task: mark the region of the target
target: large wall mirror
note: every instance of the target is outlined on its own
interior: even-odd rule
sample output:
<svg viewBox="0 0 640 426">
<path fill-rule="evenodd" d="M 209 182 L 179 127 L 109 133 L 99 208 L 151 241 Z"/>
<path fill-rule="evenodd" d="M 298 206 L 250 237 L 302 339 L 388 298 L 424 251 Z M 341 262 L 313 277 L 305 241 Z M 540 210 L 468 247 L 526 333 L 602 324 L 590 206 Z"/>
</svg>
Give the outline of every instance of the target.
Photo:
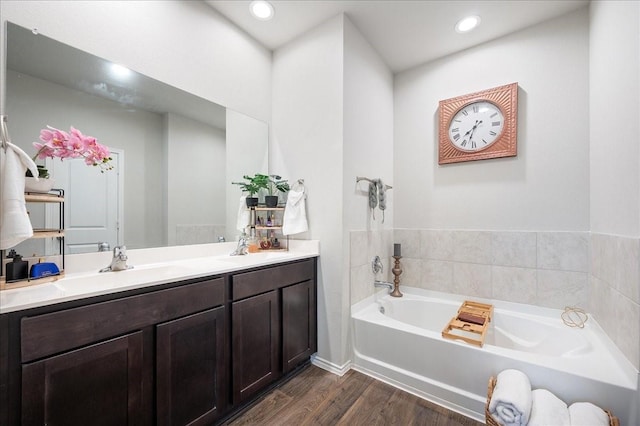
<svg viewBox="0 0 640 426">
<path fill-rule="evenodd" d="M 104 173 L 77 160 L 47 160 L 46 164 L 56 182 L 54 186 L 65 190 L 66 253 L 97 252 L 97 242 L 106 241 L 112 246 L 126 244 L 128 249 L 215 242 L 221 237 L 231 240 L 238 236 L 235 223 L 240 191 L 229 183 L 240 179 L 243 174 L 266 173 L 268 165 L 268 127 L 265 123 L 122 67 L 114 69 L 112 63 L 7 21 L 6 92 L 6 111 L 12 141 L 31 155 L 36 153 L 31 143 L 38 140 L 40 130 L 48 125 L 65 130 L 72 126 L 97 139 L 112 150 L 115 169 Z M 44 226 L 55 218 L 52 205 L 39 211 L 35 205 L 30 207 L 31 221 L 42 221 Z M 45 244 L 29 240 L 21 255 L 42 254 Z"/>
</svg>

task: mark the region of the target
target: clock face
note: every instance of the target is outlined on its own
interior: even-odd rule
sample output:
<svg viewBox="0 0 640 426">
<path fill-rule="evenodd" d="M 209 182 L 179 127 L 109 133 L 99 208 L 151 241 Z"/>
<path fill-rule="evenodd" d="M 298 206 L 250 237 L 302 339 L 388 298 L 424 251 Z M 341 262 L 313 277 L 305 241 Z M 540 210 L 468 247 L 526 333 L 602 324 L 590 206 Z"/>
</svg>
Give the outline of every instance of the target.
<svg viewBox="0 0 640 426">
<path fill-rule="evenodd" d="M 448 133 L 449 140 L 457 149 L 467 152 L 474 152 L 481 151 L 489 147 L 501 136 L 504 126 L 504 117 L 501 111 L 496 105 L 491 102 L 485 101 L 476 101 L 468 104 L 462 107 L 452 118 L 449 124 Z"/>
</svg>

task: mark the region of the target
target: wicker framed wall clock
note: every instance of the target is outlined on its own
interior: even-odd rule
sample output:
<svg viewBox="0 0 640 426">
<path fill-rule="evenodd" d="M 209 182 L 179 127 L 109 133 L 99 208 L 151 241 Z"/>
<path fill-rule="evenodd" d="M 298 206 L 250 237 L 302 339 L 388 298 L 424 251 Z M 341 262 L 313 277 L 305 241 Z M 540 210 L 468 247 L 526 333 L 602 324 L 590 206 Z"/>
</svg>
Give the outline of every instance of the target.
<svg viewBox="0 0 640 426">
<path fill-rule="evenodd" d="M 478 92 L 440 101 L 439 106 L 439 139 L 438 164 L 444 164 L 503 157 L 517 156 L 517 99 L 518 83 L 513 83 Z"/>
</svg>

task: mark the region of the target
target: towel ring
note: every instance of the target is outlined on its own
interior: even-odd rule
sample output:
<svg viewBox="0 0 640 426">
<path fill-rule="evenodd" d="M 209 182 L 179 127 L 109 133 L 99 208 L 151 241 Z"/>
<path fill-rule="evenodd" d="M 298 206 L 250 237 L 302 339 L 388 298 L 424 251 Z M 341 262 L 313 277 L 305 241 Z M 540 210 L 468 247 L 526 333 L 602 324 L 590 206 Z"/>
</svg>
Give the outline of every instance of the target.
<svg viewBox="0 0 640 426">
<path fill-rule="evenodd" d="M 305 195 L 306 193 L 306 188 L 304 184 L 304 179 L 299 179 L 293 184 L 292 189 L 296 190 L 300 190 L 300 188 Z"/>
</svg>

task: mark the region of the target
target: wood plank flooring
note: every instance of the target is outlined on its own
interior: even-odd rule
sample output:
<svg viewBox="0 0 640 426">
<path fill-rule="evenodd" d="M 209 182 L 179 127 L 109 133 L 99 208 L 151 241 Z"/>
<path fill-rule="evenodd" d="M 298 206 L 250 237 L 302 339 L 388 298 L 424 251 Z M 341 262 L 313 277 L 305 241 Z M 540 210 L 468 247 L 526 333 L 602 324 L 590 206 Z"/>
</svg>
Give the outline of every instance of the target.
<svg viewBox="0 0 640 426">
<path fill-rule="evenodd" d="M 474 420 L 436 405 L 358 372 L 351 370 L 341 377 L 311 365 L 302 372 L 264 396 L 254 405 L 238 417 L 225 424 L 229 426 L 254 425 L 351 425 L 418 425 L 441 426 L 472 426 L 483 425 Z"/>
</svg>

